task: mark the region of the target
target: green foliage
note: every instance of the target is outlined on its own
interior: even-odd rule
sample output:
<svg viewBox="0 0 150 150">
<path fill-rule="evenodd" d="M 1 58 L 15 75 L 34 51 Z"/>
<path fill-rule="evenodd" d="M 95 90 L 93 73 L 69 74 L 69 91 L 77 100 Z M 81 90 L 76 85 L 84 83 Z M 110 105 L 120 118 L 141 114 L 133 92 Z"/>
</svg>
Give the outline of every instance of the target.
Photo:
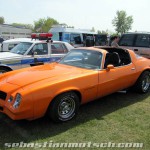
<svg viewBox="0 0 150 150">
<path fill-rule="evenodd" d="M 34 32 L 48 32 L 52 26 L 58 24 L 58 21 L 52 18 L 49 17 L 45 18 L 47 19 L 43 18 L 38 19 L 40 20 L 34 21 Z"/>
<path fill-rule="evenodd" d="M 33 30 L 33 25 L 31 24 L 27 24 L 17 23 L 13 23 L 10 25 L 15 26 L 17 26 L 22 27 Z"/>
<path fill-rule="evenodd" d="M 95 28 L 93 27 L 92 26 L 91 32 L 95 32 Z"/>
<path fill-rule="evenodd" d="M 128 31 L 132 28 L 133 19 L 132 16 L 127 16 L 126 12 L 122 10 L 123 11 L 117 11 L 116 15 L 117 15 L 112 21 L 113 26 L 117 27 L 115 29 L 118 34 L 120 33 L 120 34 L 124 33 Z"/>
<path fill-rule="evenodd" d="M 108 34 L 107 29 L 106 31 L 102 30 L 103 31 L 98 30 L 97 33 L 100 34 Z"/>
<path fill-rule="evenodd" d="M 0 24 L 6 23 L 5 22 L 4 17 L 1 16 L 0 19 Z"/>
</svg>

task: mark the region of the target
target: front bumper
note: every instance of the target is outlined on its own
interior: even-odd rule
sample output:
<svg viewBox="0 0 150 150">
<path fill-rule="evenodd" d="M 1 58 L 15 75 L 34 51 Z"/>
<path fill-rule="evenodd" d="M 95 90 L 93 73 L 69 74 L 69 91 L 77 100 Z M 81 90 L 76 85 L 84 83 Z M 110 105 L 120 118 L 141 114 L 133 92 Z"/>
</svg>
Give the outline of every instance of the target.
<svg viewBox="0 0 150 150">
<path fill-rule="evenodd" d="M 28 104 L 25 103 L 26 101 L 23 103 L 21 100 L 22 106 L 21 108 L 19 105 L 19 107 L 15 109 L 13 106 L 14 101 L 10 102 L 8 102 L 8 100 L 10 97 L 10 95 L 19 89 L 21 89 L 18 85 L 14 85 L 9 83 L 4 82 L 6 83 L 1 83 L 0 86 L 0 91 L 5 91 L 5 93 L 7 93 L 6 99 L 4 99 L 0 98 L 0 112 L 5 114 L 9 117 L 14 120 L 19 120 L 23 119 L 32 120 L 34 116 L 33 109 L 33 104 L 28 105 Z M 32 102 L 30 98 L 28 96 L 27 101 L 29 100 L 31 102 Z"/>
<path fill-rule="evenodd" d="M 0 102 L 0 112 L 5 114 L 13 120 L 19 120 L 23 119 L 32 120 L 34 119 L 33 115 L 33 111 L 30 109 L 26 108 L 22 110 L 17 109 L 15 110 L 12 109 L 13 106 L 9 106 L 9 107 L 6 105 L 2 103 L 1 104 L 1 99 Z"/>
</svg>

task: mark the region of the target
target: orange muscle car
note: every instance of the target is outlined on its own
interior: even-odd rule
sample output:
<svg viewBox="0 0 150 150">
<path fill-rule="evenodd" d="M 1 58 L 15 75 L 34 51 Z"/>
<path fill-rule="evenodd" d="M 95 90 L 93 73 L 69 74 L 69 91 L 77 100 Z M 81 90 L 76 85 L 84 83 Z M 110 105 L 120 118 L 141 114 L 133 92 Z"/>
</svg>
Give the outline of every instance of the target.
<svg viewBox="0 0 150 150">
<path fill-rule="evenodd" d="M 91 47 L 87 48 L 82 48 L 72 49 L 60 62 L 42 65 L 8 72 L 0 75 L 0 112 L 4 113 L 14 120 L 24 119 L 31 120 L 42 117 L 47 113 L 53 121 L 59 122 L 60 121 L 67 121 L 73 118 L 76 114 L 80 105 L 99 98 L 117 91 L 130 88 L 134 89 L 138 92 L 143 93 L 149 92 L 150 84 L 150 60 L 137 55 L 132 51 L 120 48 L 106 47 Z"/>
</svg>

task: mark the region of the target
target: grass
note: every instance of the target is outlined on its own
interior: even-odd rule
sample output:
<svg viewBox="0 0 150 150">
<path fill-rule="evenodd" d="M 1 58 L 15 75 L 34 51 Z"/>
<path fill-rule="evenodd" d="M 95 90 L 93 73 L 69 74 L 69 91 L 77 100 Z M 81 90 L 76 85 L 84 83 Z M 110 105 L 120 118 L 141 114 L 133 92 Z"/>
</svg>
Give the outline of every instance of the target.
<svg viewBox="0 0 150 150">
<path fill-rule="evenodd" d="M 150 146 L 150 93 L 143 95 L 132 93 L 122 94 L 124 93 L 116 93 L 109 96 L 105 97 L 101 99 L 87 104 L 82 106 L 81 107 L 78 114 L 76 118 L 66 123 L 57 124 L 50 121 L 48 117 L 43 118 L 29 122 L 24 120 L 20 121 L 13 121 L 3 114 L 0 114 L 0 149 L 4 149 L 4 143 L 10 143 L 15 142 L 15 143 L 23 141 L 28 143 L 33 142 L 49 142 L 49 141 L 65 143 L 66 142 L 76 143 L 77 142 L 83 143 L 84 142 L 92 142 L 99 143 L 103 142 L 128 143 L 144 143 L 142 150 L 149 150 Z M 119 150 L 119 148 L 110 148 L 113 150 Z M 106 150 L 109 148 L 100 148 Z M 135 148 L 128 148 L 128 150 L 133 149 Z M 80 149 L 78 148 L 71 148 L 74 149 Z M 68 147 L 63 149 L 69 149 Z M 82 148 L 83 150 L 88 148 Z M 97 148 L 91 148 L 94 149 L 99 149 Z M 60 149 L 59 147 L 55 149 Z"/>
</svg>

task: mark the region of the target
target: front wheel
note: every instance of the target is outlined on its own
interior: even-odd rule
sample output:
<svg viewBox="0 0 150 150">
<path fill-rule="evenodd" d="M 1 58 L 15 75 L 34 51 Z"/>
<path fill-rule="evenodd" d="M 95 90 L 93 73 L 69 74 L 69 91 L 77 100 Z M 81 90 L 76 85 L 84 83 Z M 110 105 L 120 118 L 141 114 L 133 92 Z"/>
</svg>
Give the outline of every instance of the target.
<svg viewBox="0 0 150 150">
<path fill-rule="evenodd" d="M 148 71 L 146 71 L 142 73 L 135 85 L 134 88 L 137 92 L 142 93 L 147 93 L 149 91 L 150 87 L 150 72 Z"/>
<path fill-rule="evenodd" d="M 63 122 L 71 120 L 76 114 L 79 108 L 80 104 L 79 98 L 75 92 L 66 92 L 68 93 L 64 93 L 58 96 L 54 99 L 50 105 L 50 107 L 48 109 L 48 113 L 51 119 L 56 122 Z"/>
</svg>

